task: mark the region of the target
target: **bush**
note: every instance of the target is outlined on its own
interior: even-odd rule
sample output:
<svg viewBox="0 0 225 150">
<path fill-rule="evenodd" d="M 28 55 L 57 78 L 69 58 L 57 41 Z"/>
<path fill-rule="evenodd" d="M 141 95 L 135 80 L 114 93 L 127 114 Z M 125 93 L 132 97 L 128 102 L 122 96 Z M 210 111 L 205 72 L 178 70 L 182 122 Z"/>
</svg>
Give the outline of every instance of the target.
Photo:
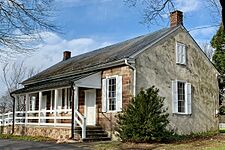
<svg viewBox="0 0 225 150">
<path fill-rule="evenodd" d="M 123 110 L 122 114 L 117 115 L 117 129 L 118 135 L 123 141 L 136 142 L 142 142 L 161 141 L 168 138 L 168 137 L 172 136 L 172 133 L 167 130 L 166 127 L 169 123 L 168 118 L 168 113 L 166 113 L 166 109 L 164 107 L 163 109 L 163 104 L 164 98 L 159 96 L 158 95 L 159 90 L 153 86 L 150 88 L 145 90 L 141 90 L 139 94 L 128 104 L 127 108 Z"/>
<path fill-rule="evenodd" d="M 225 106 L 221 106 L 219 110 L 220 115 L 225 115 Z"/>
</svg>

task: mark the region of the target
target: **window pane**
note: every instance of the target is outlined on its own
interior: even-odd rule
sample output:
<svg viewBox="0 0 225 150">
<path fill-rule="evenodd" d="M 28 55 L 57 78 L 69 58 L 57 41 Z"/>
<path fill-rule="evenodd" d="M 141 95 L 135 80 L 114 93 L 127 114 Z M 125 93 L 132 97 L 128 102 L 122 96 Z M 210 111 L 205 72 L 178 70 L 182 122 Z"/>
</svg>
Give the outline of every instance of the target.
<svg viewBox="0 0 225 150">
<path fill-rule="evenodd" d="M 178 86 L 177 84 L 178 90 L 178 112 L 185 112 L 185 83 L 183 82 L 177 82 Z"/>
<path fill-rule="evenodd" d="M 116 79 L 114 78 L 108 79 L 109 80 L 108 84 L 109 82 L 108 89 L 108 106 L 109 110 L 114 111 L 112 110 L 116 110 Z"/>
</svg>

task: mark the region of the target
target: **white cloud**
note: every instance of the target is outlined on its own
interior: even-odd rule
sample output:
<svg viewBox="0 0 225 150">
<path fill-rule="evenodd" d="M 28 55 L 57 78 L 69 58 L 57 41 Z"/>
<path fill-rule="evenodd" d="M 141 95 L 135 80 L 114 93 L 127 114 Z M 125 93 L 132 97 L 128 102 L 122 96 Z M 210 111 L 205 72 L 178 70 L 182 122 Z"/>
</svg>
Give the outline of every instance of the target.
<svg viewBox="0 0 225 150">
<path fill-rule="evenodd" d="M 20 60 L 25 59 L 25 65 L 28 67 L 32 67 L 37 68 L 42 70 L 55 64 L 63 60 L 63 51 L 67 50 L 71 51 L 71 55 L 73 56 L 81 54 L 92 50 L 112 44 L 111 42 L 105 41 L 102 42 L 92 38 L 80 38 L 68 40 L 64 39 L 57 35 L 58 34 L 47 32 L 41 33 L 42 37 L 43 37 L 44 41 L 42 44 L 38 45 L 39 49 L 34 53 L 29 56 L 18 56 L 16 61 Z M 0 93 L 0 95 L 2 94 L 5 89 L 4 83 L 0 82 L 0 89 L 2 89 Z M 1 68 L 2 67 L 0 63 L 0 70 Z"/>
<path fill-rule="evenodd" d="M 77 7 L 91 5 L 95 4 L 104 3 L 112 1 L 113 0 L 91 0 L 87 1 L 83 0 L 56 0 L 56 5 L 60 6 L 61 7 Z"/>
<path fill-rule="evenodd" d="M 195 11 L 199 9 L 201 5 L 202 4 L 198 1 L 200 0 L 176 0 L 175 2 L 177 7 L 175 8 L 182 11 L 185 12 L 183 13 Z"/>
<path fill-rule="evenodd" d="M 58 62 L 62 60 L 63 52 L 64 51 L 69 50 L 67 51 L 71 51 L 72 55 L 73 56 L 93 50 L 101 47 L 106 46 L 111 44 L 111 42 L 101 42 L 91 38 L 80 38 L 68 40 L 64 39 L 53 33 L 46 32 L 41 34 L 44 35 L 44 43 L 40 45 L 39 46 L 39 50 L 35 53 L 32 55 L 27 57 L 26 60 L 27 64 L 31 66 L 37 66 L 45 68 Z"/>
<path fill-rule="evenodd" d="M 190 34 L 196 39 L 202 40 L 205 41 L 205 39 L 211 39 L 212 37 L 216 32 L 218 27 L 214 27 L 213 25 L 213 27 L 209 26 L 199 26 L 197 27 L 193 28 L 195 29 L 190 29 Z"/>
</svg>

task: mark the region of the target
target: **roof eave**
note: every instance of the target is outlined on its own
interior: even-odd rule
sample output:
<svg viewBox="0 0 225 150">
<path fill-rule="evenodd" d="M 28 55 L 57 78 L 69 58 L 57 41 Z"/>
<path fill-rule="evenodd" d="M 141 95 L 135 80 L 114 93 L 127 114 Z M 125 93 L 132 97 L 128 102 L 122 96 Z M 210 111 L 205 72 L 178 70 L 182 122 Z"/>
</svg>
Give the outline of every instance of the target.
<svg viewBox="0 0 225 150">
<path fill-rule="evenodd" d="M 146 50 L 150 48 L 162 40 L 176 31 L 181 28 L 183 29 L 185 27 L 183 25 L 179 25 L 179 26 L 172 28 L 171 27 L 171 31 L 165 34 L 155 41 L 146 47 L 139 51 L 135 53 L 128 58 L 133 59 L 134 59 L 140 54 Z"/>
<path fill-rule="evenodd" d="M 220 74 L 220 73 L 217 69 L 213 63 L 207 56 L 199 45 L 196 41 L 191 35 L 187 29 L 183 26 L 183 28 L 182 28 L 191 38 L 194 42 L 195 44 L 201 51 L 204 56 L 210 63 L 217 72 L 219 76 Z"/>
<path fill-rule="evenodd" d="M 117 66 L 122 65 L 126 64 L 125 63 L 125 59 L 126 59 L 128 58 L 125 58 L 118 60 L 102 64 L 96 65 L 98 66 L 93 66 L 85 68 L 78 70 L 69 72 L 65 74 L 55 76 L 52 78 L 40 80 L 32 81 L 29 82 L 28 80 L 23 81 L 22 84 L 25 86 L 42 82 L 45 82 L 58 79 L 60 78 L 78 74 L 90 72 L 94 71 L 108 68 Z"/>
</svg>

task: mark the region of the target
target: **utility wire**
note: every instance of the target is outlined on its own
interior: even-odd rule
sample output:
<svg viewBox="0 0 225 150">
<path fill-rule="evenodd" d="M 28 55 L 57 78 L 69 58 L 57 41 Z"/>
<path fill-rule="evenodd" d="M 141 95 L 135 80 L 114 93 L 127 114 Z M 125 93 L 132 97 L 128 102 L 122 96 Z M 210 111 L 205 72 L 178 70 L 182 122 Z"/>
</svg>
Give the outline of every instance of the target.
<svg viewBox="0 0 225 150">
<path fill-rule="evenodd" d="M 219 27 L 221 25 L 212 25 L 208 26 L 205 26 L 193 28 L 187 31 L 189 32 L 202 29 L 214 27 Z"/>
</svg>

